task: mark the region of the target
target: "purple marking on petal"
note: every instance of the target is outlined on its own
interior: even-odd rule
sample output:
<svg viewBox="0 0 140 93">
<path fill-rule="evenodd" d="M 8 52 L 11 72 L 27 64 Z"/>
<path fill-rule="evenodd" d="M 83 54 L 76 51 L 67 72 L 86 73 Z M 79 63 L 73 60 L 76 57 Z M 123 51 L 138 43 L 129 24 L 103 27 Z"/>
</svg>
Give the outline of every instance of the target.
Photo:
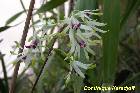
<svg viewBox="0 0 140 93">
<path fill-rule="evenodd" d="M 34 45 L 33 43 L 32 48 L 34 48 L 35 49 L 37 45 Z"/>
<path fill-rule="evenodd" d="M 35 40 L 31 42 L 33 43 L 32 44 L 37 46 L 37 45 L 39 42 L 39 40 Z"/>
<path fill-rule="evenodd" d="M 21 59 L 26 60 L 27 56 L 25 56 Z"/>
<path fill-rule="evenodd" d="M 71 27 L 73 30 L 75 25 L 73 23 L 72 25 L 71 23 Z"/>
<path fill-rule="evenodd" d="M 82 23 L 77 23 L 79 24 L 71 24 L 71 28 L 76 30 L 80 28 L 81 24 Z"/>
<path fill-rule="evenodd" d="M 25 45 L 26 48 L 31 48 L 31 45 L 27 46 Z"/>
<path fill-rule="evenodd" d="M 81 25 L 81 23 L 78 23 L 77 25 L 78 29 Z"/>
<path fill-rule="evenodd" d="M 84 41 L 82 39 L 79 43 L 80 47 L 82 48 L 86 47 L 86 45 Z"/>
<path fill-rule="evenodd" d="M 87 45 L 80 45 L 81 48 L 83 48 Z"/>
<path fill-rule="evenodd" d="M 90 16 L 92 14 L 86 13 L 84 13 L 88 16 Z"/>
<path fill-rule="evenodd" d="M 31 41 L 33 42 L 28 46 L 25 45 L 26 48 L 31 48 L 35 49 L 37 46 L 39 42 L 38 40 L 33 40 L 35 41 Z"/>
</svg>

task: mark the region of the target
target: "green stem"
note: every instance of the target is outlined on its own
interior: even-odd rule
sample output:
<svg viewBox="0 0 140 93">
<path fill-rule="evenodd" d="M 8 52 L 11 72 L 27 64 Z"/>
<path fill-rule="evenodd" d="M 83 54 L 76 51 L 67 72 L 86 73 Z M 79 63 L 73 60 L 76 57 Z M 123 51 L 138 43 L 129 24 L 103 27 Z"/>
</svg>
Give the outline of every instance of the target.
<svg viewBox="0 0 140 93">
<path fill-rule="evenodd" d="M 27 11 L 24 4 L 22 0 L 20 0 L 21 5 L 23 9 L 27 16 Z M 31 20 L 32 24 L 35 24 L 34 23 L 33 15 Z M 35 29 L 34 25 L 31 27 L 33 27 L 33 31 L 34 33 Z"/>
<path fill-rule="evenodd" d="M 22 0 L 20 0 L 20 2 L 22 6 L 22 8 L 23 8 L 25 13 L 27 14 L 27 13 L 26 9 Z"/>
<path fill-rule="evenodd" d="M 8 93 L 9 89 L 8 82 L 7 73 L 4 60 L 3 57 L 3 55 L 0 51 L 0 58 L 2 65 L 4 77 L 5 82 L 7 90 L 7 93 Z"/>
</svg>

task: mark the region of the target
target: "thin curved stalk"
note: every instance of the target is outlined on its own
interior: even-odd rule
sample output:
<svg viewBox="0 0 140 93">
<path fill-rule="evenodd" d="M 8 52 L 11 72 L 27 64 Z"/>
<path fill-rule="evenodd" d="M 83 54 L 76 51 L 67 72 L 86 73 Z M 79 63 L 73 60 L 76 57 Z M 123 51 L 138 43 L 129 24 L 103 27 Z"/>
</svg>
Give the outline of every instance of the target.
<svg viewBox="0 0 140 93">
<path fill-rule="evenodd" d="M 32 14 L 35 2 L 35 0 L 31 0 L 30 4 L 29 9 L 26 20 L 23 32 L 20 45 L 21 45 L 22 48 L 20 48 L 18 54 L 19 52 L 19 54 L 23 52 L 24 47 L 27 35 L 30 23 L 31 17 L 32 19 Z M 14 93 L 16 80 L 17 78 L 18 72 L 20 65 L 21 62 L 17 62 L 17 64 L 15 66 L 13 76 L 11 83 L 10 89 L 9 93 Z M 20 54 L 18 57 L 21 56 Z"/>
<path fill-rule="evenodd" d="M 22 0 L 20 0 L 21 5 L 25 13 L 27 14 L 27 11 L 24 4 Z M 31 22 L 32 20 L 32 24 L 34 24 L 34 20 L 32 16 Z M 35 31 L 35 27 L 33 26 L 32 25 L 33 29 L 33 33 Z"/>
</svg>

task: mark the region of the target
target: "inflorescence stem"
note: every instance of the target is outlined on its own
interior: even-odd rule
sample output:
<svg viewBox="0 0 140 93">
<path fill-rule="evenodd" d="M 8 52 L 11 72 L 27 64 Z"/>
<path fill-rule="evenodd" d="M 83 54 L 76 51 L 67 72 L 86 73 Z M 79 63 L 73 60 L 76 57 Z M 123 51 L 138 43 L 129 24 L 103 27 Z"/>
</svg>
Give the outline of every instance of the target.
<svg viewBox="0 0 140 93">
<path fill-rule="evenodd" d="M 31 18 L 32 18 L 32 13 L 34 8 L 35 0 L 31 0 L 30 3 L 30 4 L 27 16 L 24 28 L 22 36 L 20 45 L 21 45 L 22 48 L 19 48 L 19 52 L 17 53 L 21 54 L 23 51 L 26 39 L 29 27 Z M 13 75 L 10 88 L 9 93 L 14 93 L 15 88 L 16 80 L 18 73 L 19 68 L 20 66 L 20 62 L 17 62 L 17 64 L 15 66 Z M 21 56 L 20 54 L 18 57 Z"/>
</svg>

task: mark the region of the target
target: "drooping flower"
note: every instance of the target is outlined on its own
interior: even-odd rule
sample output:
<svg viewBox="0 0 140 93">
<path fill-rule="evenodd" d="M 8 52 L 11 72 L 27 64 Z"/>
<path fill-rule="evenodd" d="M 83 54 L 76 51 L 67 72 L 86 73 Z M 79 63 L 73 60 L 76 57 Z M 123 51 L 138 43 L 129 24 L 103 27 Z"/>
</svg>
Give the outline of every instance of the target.
<svg viewBox="0 0 140 93">
<path fill-rule="evenodd" d="M 83 78 L 85 78 L 85 76 L 81 69 L 85 70 L 90 69 L 91 66 L 93 68 L 97 66 L 94 64 L 85 64 L 79 61 L 72 61 L 70 64 L 71 68 L 74 69 L 74 70 L 77 74 Z"/>
<path fill-rule="evenodd" d="M 37 39 L 35 40 L 33 40 L 30 45 L 25 45 L 26 48 L 31 48 L 35 49 L 37 46 L 39 42 L 39 40 Z"/>
<path fill-rule="evenodd" d="M 98 23 L 96 19 L 93 19 L 89 16 L 95 15 L 99 15 L 99 16 L 102 14 L 97 12 L 100 10 L 91 11 L 93 10 L 85 10 L 83 11 L 73 12 L 70 17 L 64 20 L 63 23 L 68 25 L 67 26 L 64 30 L 64 33 L 68 34 L 70 40 L 71 50 L 70 48 L 69 54 L 75 57 L 81 58 L 80 57 L 80 49 L 83 48 L 86 58 L 89 59 L 88 54 L 89 53 L 95 55 L 95 53 L 91 47 L 96 45 L 98 44 L 94 44 L 97 42 L 93 42 L 94 40 L 95 39 L 101 41 L 102 37 L 101 36 L 100 37 L 101 33 L 105 33 L 108 31 L 105 31 L 99 28 L 101 27 L 106 25 L 106 24 L 99 22 Z"/>
</svg>

